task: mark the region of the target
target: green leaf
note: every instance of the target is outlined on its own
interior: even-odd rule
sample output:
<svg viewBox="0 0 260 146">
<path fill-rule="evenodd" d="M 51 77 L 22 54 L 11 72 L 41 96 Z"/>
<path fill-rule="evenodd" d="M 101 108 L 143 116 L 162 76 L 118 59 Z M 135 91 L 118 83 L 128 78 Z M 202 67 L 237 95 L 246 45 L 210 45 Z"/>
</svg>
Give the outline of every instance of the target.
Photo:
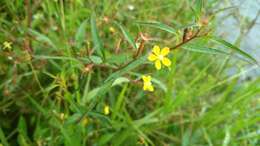
<svg viewBox="0 0 260 146">
<path fill-rule="evenodd" d="M 124 102 L 125 97 L 125 93 L 128 87 L 128 84 L 125 84 L 123 88 L 120 93 L 116 99 L 117 99 L 114 107 L 112 119 L 115 119 L 115 116 L 120 113 L 120 107 L 121 109 Z"/>
<path fill-rule="evenodd" d="M 230 129 L 230 128 L 228 125 L 225 129 L 225 137 L 223 141 L 222 146 L 228 146 L 231 140 Z"/>
<path fill-rule="evenodd" d="M 117 78 L 128 72 L 133 69 L 144 63 L 146 59 L 146 56 L 144 56 L 140 58 L 136 60 L 134 60 L 130 62 L 126 65 L 120 69 L 109 76 L 104 82 L 101 86 L 93 90 L 87 94 L 86 95 L 86 96 L 82 98 L 84 98 L 83 103 L 89 101 L 93 99 L 97 100 L 94 102 L 99 102 L 98 99 L 99 98 L 94 98 L 98 96 L 101 97 L 106 93 L 109 91 L 112 86 L 112 84 L 116 78 Z"/>
<path fill-rule="evenodd" d="M 115 23 L 121 30 L 125 38 L 133 48 L 137 49 L 136 43 L 135 42 L 133 38 L 130 33 L 126 30 L 124 28 L 122 25 L 116 22 Z"/>
<path fill-rule="evenodd" d="M 191 145 L 190 141 L 191 142 L 190 140 L 191 138 L 191 134 L 190 130 L 186 130 L 182 138 L 182 146 L 187 146 Z"/>
<path fill-rule="evenodd" d="M 124 77 L 120 77 L 116 79 L 112 84 L 112 86 L 120 85 L 120 84 L 124 83 L 129 82 L 129 79 Z"/>
<path fill-rule="evenodd" d="M 96 56 L 92 56 L 94 55 L 90 56 L 90 60 L 95 64 L 101 64 L 102 63 L 102 59 L 100 57 Z"/>
<path fill-rule="evenodd" d="M 22 134 L 23 136 L 27 136 L 27 129 L 26 122 L 23 116 L 20 116 L 18 124 L 18 128 L 19 134 Z"/>
<path fill-rule="evenodd" d="M 39 104 L 32 98 L 32 97 L 28 96 L 27 97 L 32 104 L 35 108 L 36 110 L 40 111 L 43 115 L 47 116 L 48 114 L 48 112 Z"/>
<path fill-rule="evenodd" d="M 29 33 L 32 33 L 30 34 L 36 37 L 36 41 L 37 40 L 41 42 L 46 43 L 55 49 L 57 49 L 57 46 L 50 40 L 52 39 L 50 39 L 46 36 L 38 32 L 31 29 L 29 29 Z"/>
<path fill-rule="evenodd" d="M 202 0 L 196 0 L 195 3 L 196 15 L 199 17 L 201 15 L 203 7 L 204 1 Z"/>
<path fill-rule="evenodd" d="M 228 55 L 229 53 L 218 49 L 205 47 L 198 47 L 190 45 L 191 46 L 183 46 L 184 49 L 190 51 L 201 53 L 212 54 L 223 54 Z"/>
<path fill-rule="evenodd" d="M 255 59 L 250 55 L 244 51 L 235 46 L 228 42 L 220 38 L 211 36 L 210 38 L 209 36 L 210 39 L 223 45 L 229 48 L 243 56 L 252 61 L 255 63 L 257 63 L 256 59 Z"/>
<path fill-rule="evenodd" d="M 104 49 L 103 44 L 100 38 L 96 24 L 96 17 L 94 13 L 93 13 L 91 17 L 91 33 L 94 44 L 94 49 L 97 53 L 99 55 L 103 57 L 104 60 L 105 56 L 103 49 Z"/>
<path fill-rule="evenodd" d="M 154 21 L 145 21 L 147 22 L 141 21 L 136 22 L 141 25 L 144 25 L 150 27 L 157 28 L 170 33 L 177 35 L 176 30 L 173 28 L 167 25 L 160 22 Z"/>
<path fill-rule="evenodd" d="M 9 146 L 8 142 L 3 131 L 1 127 L 0 128 L 0 139 L 4 146 Z"/>
<path fill-rule="evenodd" d="M 147 57 L 145 56 L 142 57 L 136 60 L 131 61 L 130 63 L 123 67 L 119 70 L 110 75 L 105 81 L 106 82 L 110 82 L 108 81 L 114 80 L 119 77 L 126 73 L 142 64 L 144 64 L 145 61 Z"/>
<path fill-rule="evenodd" d="M 159 89 L 160 88 L 165 92 L 167 92 L 167 88 L 165 84 L 159 80 L 155 78 L 153 78 L 152 81 L 153 82 L 158 85 Z"/>
<path fill-rule="evenodd" d="M 110 142 L 113 137 L 115 134 L 113 133 L 107 133 L 103 135 L 102 135 L 99 140 L 98 143 L 98 145 L 105 145 L 109 142 Z"/>
<path fill-rule="evenodd" d="M 76 113 L 71 116 L 69 116 L 65 123 L 65 125 L 68 125 L 76 123 L 82 116 L 82 114 L 78 113 Z"/>
<path fill-rule="evenodd" d="M 123 52 L 119 54 L 111 54 L 111 57 L 110 55 L 108 59 L 107 57 L 107 63 L 112 64 L 121 64 L 125 63 L 125 61 L 129 58 L 130 58 L 128 53 L 125 53 Z"/>
<path fill-rule="evenodd" d="M 87 20 L 86 20 L 84 21 L 83 21 L 77 31 L 76 35 L 75 36 L 75 40 L 77 48 L 83 47 L 82 46 L 84 41 L 86 37 L 86 32 Z"/>
<path fill-rule="evenodd" d="M 84 104 L 88 102 L 98 95 L 99 92 L 101 88 L 99 87 L 98 87 L 94 89 L 89 92 L 85 95 L 84 95 L 82 99 L 82 103 Z"/>
<path fill-rule="evenodd" d="M 18 130 L 19 135 L 18 136 L 18 141 L 19 145 L 27 146 L 31 145 L 29 143 L 29 140 L 28 135 L 26 122 L 23 116 L 20 116 L 17 128 Z"/>
</svg>

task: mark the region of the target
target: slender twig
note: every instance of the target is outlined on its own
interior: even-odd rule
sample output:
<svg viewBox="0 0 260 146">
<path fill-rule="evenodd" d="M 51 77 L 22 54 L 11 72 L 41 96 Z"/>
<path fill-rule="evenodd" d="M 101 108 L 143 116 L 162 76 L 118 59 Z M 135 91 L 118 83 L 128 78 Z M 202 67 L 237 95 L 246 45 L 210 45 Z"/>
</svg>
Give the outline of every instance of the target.
<svg viewBox="0 0 260 146">
<path fill-rule="evenodd" d="M 122 39 L 120 38 L 117 43 L 116 45 L 115 52 L 117 54 L 118 54 L 120 50 L 120 46 L 122 41 Z"/>
<path fill-rule="evenodd" d="M 254 27 L 260 15 L 260 11 L 259 9 L 255 17 L 248 26 L 247 31 L 246 30 L 245 35 L 249 34 L 250 30 Z"/>
<path fill-rule="evenodd" d="M 194 39 L 202 36 L 203 35 L 199 35 L 199 34 L 201 30 L 199 29 L 191 38 L 184 41 L 183 41 L 175 46 L 169 49 L 173 50 L 177 49 L 181 46 L 189 42 Z"/>
</svg>

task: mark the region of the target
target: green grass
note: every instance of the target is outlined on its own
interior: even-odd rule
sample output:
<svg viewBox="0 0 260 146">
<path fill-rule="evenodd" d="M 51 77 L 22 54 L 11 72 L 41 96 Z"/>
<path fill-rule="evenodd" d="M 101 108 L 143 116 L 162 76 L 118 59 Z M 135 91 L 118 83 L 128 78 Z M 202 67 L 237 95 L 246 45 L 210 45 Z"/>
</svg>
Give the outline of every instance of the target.
<svg viewBox="0 0 260 146">
<path fill-rule="evenodd" d="M 93 146 L 109 145 L 114 146 L 133 146 L 137 145 L 168 146 L 256 146 L 260 144 L 259 137 L 259 110 L 260 78 L 245 79 L 241 78 L 253 69 L 259 68 L 254 58 L 239 48 L 239 38 L 235 45 L 226 41 L 222 36 L 216 36 L 216 30 L 218 26 L 215 12 L 222 8 L 218 5 L 225 2 L 214 0 L 120 0 L 36 0 L 0 0 L 0 7 L 0 118 L 0 145 L 7 146 L 19 145 L 26 146 L 55 146 L 59 145 L 72 146 L 88 145 Z M 169 58 L 172 62 L 172 66 L 156 71 L 153 63 L 147 60 L 147 56 L 154 45 L 165 46 L 172 48 Z M 142 90 L 141 75 L 151 75 L 155 91 L 151 92 Z M 182 39 L 186 30 L 192 31 L 194 36 L 199 29 L 198 35 L 187 42 Z M 1 44 L 5 41 L 12 41 L 12 49 L 8 50 Z M 210 20 L 207 25 L 199 26 L 198 22 L 204 17 Z M 103 109 L 107 104 L 110 108 L 110 114 L 105 116 Z M 229 76 L 230 68 L 235 68 L 235 72 Z M 148 38 L 145 42 L 140 34 Z M 252 66 L 246 70 L 243 66 Z"/>
</svg>

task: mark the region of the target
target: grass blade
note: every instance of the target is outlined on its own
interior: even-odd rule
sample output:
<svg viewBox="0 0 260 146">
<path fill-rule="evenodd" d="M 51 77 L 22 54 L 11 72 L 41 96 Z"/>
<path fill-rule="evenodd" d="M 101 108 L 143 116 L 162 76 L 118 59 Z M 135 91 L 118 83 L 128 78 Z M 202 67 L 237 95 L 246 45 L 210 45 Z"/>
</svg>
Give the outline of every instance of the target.
<svg viewBox="0 0 260 146">
<path fill-rule="evenodd" d="M 115 23 L 121 30 L 125 38 L 130 44 L 133 48 L 137 49 L 136 43 L 135 42 L 133 38 L 127 30 L 120 24 L 116 22 Z"/>
<path fill-rule="evenodd" d="M 218 49 L 206 47 L 202 47 L 190 46 L 184 46 L 183 48 L 186 50 L 200 53 L 211 54 L 220 54 L 229 55 L 229 53 Z"/>
<path fill-rule="evenodd" d="M 3 144 L 3 145 L 8 146 L 9 146 L 8 142 L 1 127 L 0 128 L 0 139 Z"/>
<path fill-rule="evenodd" d="M 47 36 L 40 33 L 31 29 L 29 29 L 29 33 L 34 36 L 35 36 L 38 41 L 46 43 L 55 49 L 57 49 L 57 46 L 52 42 L 50 38 L 47 37 Z"/>
<path fill-rule="evenodd" d="M 78 29 L 76 34 L 75 37 L 76 46 L 79 48 L 83 46 L 82 45 L 84 41 L 84 40 L 86 37 L 86 32 L 87 20 L 83 21 Z"/>
<path fill-rule="evenodd" d="M 137 22 L 138 24 L 143 25 L 150 27 L 157 28 L 162 30 L 176 35 L 177 34 L 175 29 L 167 25 L 160 22 L 154 21 L 150 21 L 142 22 L 144 21 L 141 21 Z"/>
<path fill-rule="evenodd" d="M 233 50 L 241 55 L 254 62 L 255 63 L 257 63 L 256 59 L 255 59 L 250 55 L 244 51 L 235 46 L 228 42 L 220 38 L 214 37 L 210 37 L 210 39 L 223 45 Z"/>
<path fill-rule="evenodd" d="M 94 48 L 98 55 L 102 56 L 104 60 L 105 56 L 103 49 L 104 47 L 99 35 L 96 23 L 96 17 L 94 12 L 91 16 L 91 33 L 94 44 Z"/>
</svg>

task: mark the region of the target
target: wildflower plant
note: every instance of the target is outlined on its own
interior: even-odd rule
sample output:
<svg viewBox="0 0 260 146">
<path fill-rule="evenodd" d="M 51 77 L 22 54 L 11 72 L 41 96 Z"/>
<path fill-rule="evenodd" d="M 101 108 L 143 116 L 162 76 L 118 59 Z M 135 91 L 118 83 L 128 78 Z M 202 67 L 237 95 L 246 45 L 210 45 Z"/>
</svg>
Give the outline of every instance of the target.
<svg viewBox="0 0 260 146">
<path fill-rule="evenodd" d="M 1 48 L 8 50 L 12 48 L 13 43 L 5 40 L 15 40 L 15 51 L 0 51 L 0 92 L 0 116 L 0 145 L 59 145 L 70 146 L 99 145 L 124 146 L 147 145 L 155 146 L 166 145 L 257 145 L 259 137 L 255 135 L 257 127 L 257 109 L 255 97 L 259 97 L 259 78 L 255 79 L 242 80 L 238 77 L 246 72 L 238 72 L 233 76 L 226 76 L 230 65 L 239 64 L 239 66 L 255 65 L 256 61 L 250 54 L 236 46 L 243 37 L 239 37 L 235 45 L 227 41 L 221 36 L 215 33 L 216 27 L 215 13 L 225 10 L 225 7 L 218 10 L 221 5 L 218 1 L 195 0 L 191 1 L 174 0 L 110 1 L 86 1 L 82 0 L 72 1 L 36 1 L 28 0 L 14 1 L 0 1 L 0 11 L 4 12 L 0 20 L 0 36 Z M 43 14 L 39 20 L 32 14 Z M 12 60 L 7 60 L 8 56 L 13 56 Z M 242 30 L 247 24 L 243 23 Z"/>
</svg>

